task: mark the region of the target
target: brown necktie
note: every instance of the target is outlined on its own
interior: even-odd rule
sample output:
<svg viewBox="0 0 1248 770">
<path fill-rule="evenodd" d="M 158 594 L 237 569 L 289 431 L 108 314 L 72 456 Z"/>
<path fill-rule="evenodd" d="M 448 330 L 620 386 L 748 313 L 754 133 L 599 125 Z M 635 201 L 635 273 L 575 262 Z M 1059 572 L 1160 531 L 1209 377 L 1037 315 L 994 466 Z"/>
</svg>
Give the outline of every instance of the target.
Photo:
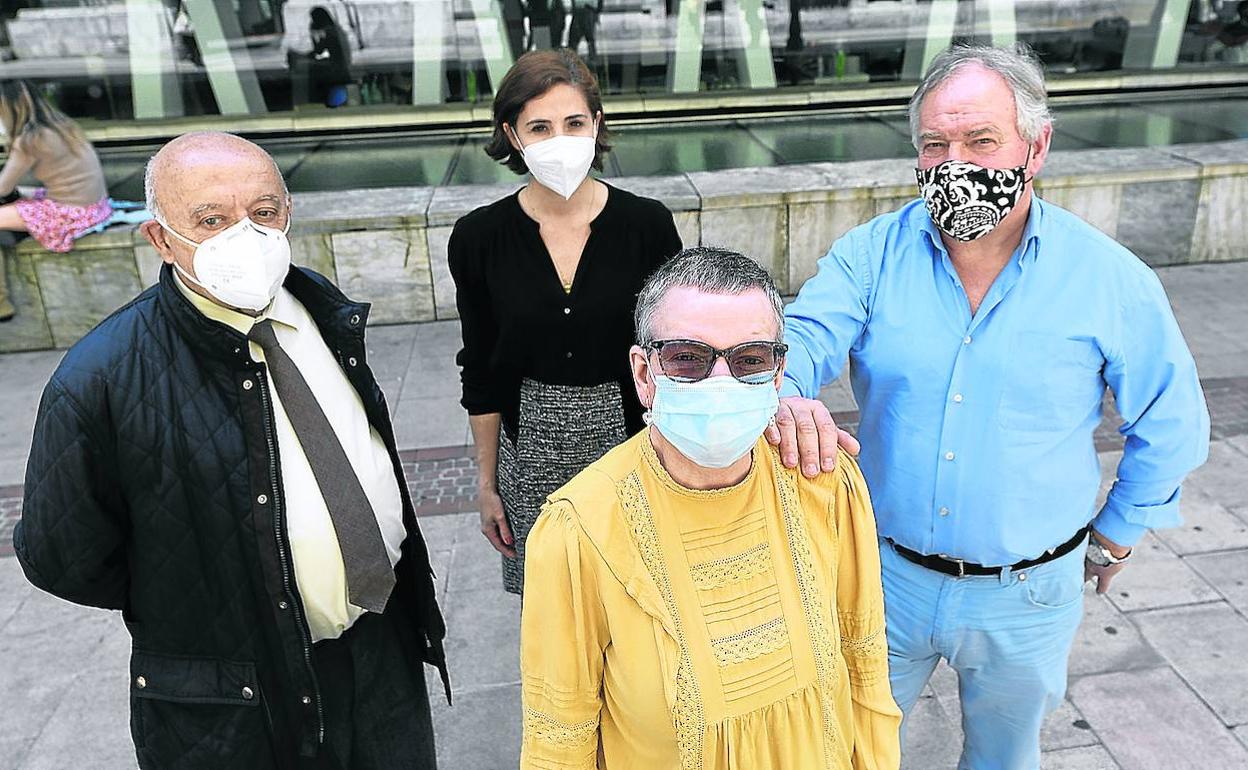
<svg viewBox="0 0 1248 770">
<path fill-rule="evenodd" d="M 373 509 L 327 417 L 295 363 L 279 345 L 270 320 L 263 320 L 254 325 L 248 337 L 262 348 L 275 388 L 311 468 L 334 525 L 345 569 L 349 599 L 354 605 L 376 613 L 383 611 L 395 583 L 395 577 Z"/>
</svg>

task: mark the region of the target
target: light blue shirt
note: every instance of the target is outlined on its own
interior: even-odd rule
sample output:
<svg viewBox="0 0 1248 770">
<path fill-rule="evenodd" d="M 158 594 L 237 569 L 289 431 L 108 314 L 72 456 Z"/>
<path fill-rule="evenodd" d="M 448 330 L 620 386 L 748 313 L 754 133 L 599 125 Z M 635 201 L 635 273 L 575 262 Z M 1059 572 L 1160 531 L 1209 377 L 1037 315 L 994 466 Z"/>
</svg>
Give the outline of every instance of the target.
<svg viewBox="0 0 1248 770">
<path fill-rule="evenodd" d="M 861 465 L 870 489 L 880 534 L 913 550 L 996 566 L 1033 558 L 1067 540 L 1094 516 L 1094 529 L 1118 544 L 1134 545 L 1149 528 L 1176 526 L 1181 480 L 1208 456 L 1209 417 L 1193 360 L 1155 273 L 1125 248 L 1064 209 L 1034 198 L 1022 241 L 973 314 L 957 273 L 921 199 L 854 229 L 836 242 L 786 312 L 786 342 L 790 345 L 782 394 L 812 398 L 851 361 L 851 384 L 860 408 Z M 1113 389 L 1126 448 L 1106 504 L 1093 512 L 1101 474 L 1093 439 L 1106 386 Z"/>
</svg>

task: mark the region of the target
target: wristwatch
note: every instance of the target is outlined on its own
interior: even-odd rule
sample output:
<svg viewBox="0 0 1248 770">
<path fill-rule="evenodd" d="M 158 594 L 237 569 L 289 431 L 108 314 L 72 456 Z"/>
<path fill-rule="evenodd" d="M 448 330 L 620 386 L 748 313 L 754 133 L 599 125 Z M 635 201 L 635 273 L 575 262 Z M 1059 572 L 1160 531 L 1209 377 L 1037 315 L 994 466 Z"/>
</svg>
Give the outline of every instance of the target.
<svg viewBox="0 0 1248 770">
<path fill-rule="evenodd" d="M 1105 567 L 1125 562 L 1131 555 L 1132 551 L 1129 550 L 1127 554 L 1121 557 L 1115 557 L 1109 550 L 1094 539 L 1089 541 L 1087 548 L 1086 559 L 1093 564 L 1098 566 Z"/>
</svg>

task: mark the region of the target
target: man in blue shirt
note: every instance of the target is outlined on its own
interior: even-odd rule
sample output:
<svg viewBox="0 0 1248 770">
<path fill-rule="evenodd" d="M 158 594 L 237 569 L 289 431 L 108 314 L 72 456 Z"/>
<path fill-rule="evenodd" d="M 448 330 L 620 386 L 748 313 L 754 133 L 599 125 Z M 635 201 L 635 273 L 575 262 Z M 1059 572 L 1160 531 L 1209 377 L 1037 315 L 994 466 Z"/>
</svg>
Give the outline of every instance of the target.
<svg viewBox="0 0 1248 770">
<path fill-rule="evenodd" d="M 942 656 L 958 671 L 965 736 L 960 768 L 1038 769 L 1040 723 L 1064 696 L 1067 659 L 1082 612 L 1082 582 L 1093 577 L 1101 594 L 1147 529 L 1178 525 L 1180 481 L 1206 458 L 1209 420 L 1195 367 L 1157 277 L 1129 251 L 1069 212 L 1033 197 L 1032 180 L 1047 159 L 1052 132 L 1040 63 L 1025 48 L 955 47 L 937 57 L 910 103 L 910 119 L 918 156 L 920 199 L 855 229 L 836 242 L 786 313 L 786 340 L 790 343 L 779 421 L 786 464 L 796 464 L 800 445 L 804 473 L 818 472 L 818 451 L 834 455 L 836 438 L 827 410 L 813 398 L 850 358 L 852 385 L 861 410 L 861 461 L 878 519 L 894 697 L 907 713 Z M 1099 467 L 1093 440 L 1106 385 L 1114 392 L 1126 446 L 1108 501 L 1095 512 Z"/>
</svg>

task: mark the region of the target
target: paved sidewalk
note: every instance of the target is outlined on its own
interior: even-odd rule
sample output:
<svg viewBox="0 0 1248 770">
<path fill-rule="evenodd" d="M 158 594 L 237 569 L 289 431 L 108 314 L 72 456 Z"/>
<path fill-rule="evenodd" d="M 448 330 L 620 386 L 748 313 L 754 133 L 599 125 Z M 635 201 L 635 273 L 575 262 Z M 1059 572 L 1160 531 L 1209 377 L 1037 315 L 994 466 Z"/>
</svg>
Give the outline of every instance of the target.
<svg viewBox="0 0 1248 770">
<path fill-rule="evenodd" d="M 1248 335 L 1248 262 L 1159 270 L 1200 368 L 1215 425 L 1209 463 L 1194 474 L 1184 492 L 1185 527 L 1150 535 L 1108 597 L 1087 596 L 1086 616 L 1073 652 L 1069 698 L 1048 722 L 1043 738 L 1045 770 L 1188 768 L 1220 770 L 1248 767 L 1248 554 Z M 519 736 L 517 644 L 519 601 L 501 591 L 498 558 L 477 531 L 472 498 L 475 476 L 453 358 L 459 342 L 457 323 L 371 328 L 368 355 L 392 405 L 409 484 L 417 498 L 450 630 L 447 643 L 457 695 L 454 709 L 433 698 L 442 770 L 490 770 L 515 766 Z M 8 541 L 20 506 L 22 473 L 39 393 L 60 353 L 0 355 L 0 661 L 0 768 L 123 768 L 135 766 L 128 734 L 126 694 L 129 644 L 119 616 L 76 607 L 33 590 L 22 577 Z M 906 767 L 915 770 L 954 768 L 960 739 L 956 675 L 942 666 L 915 711 L 906 746 Z M 826 389 L 824 399 L 845 425 L 856 423 L 856 408 L 849 390 L 840 382 Z M 1111 429 L 1101 430 L 1097 444 L 1108 477 L 1119 455 L 1120 441 Z"/>
</svg>

